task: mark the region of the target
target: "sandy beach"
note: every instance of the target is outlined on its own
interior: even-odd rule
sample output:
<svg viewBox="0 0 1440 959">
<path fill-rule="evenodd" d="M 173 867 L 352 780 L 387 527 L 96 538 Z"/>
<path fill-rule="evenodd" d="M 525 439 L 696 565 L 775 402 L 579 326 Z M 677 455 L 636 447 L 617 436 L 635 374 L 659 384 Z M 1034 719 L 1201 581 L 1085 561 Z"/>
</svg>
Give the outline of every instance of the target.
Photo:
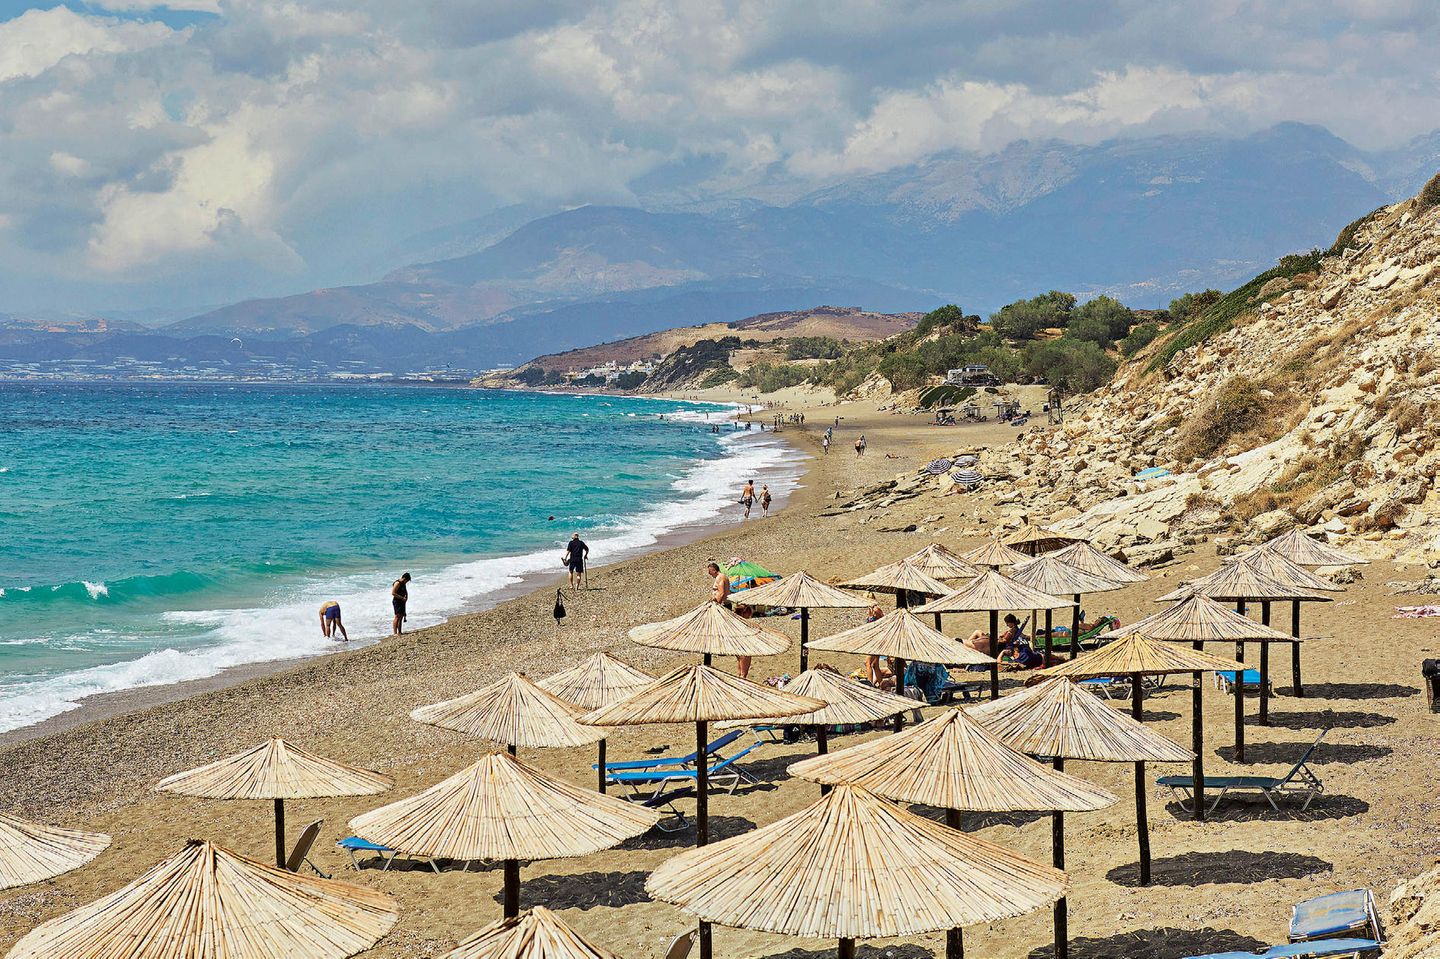
<svg viewBox="0 0 1440 959">
<path fill-rule="evenodd" d="M 396 895 L 401 922 L 367 957 L 436 956 L 500 914 L 500 870 L 354 872 L 335 845 L 353 816 L 436 783 L 493 747 L 407 718 L 413 707 L 467 692 L 511 669 L 541 678 L 599 649 L 656 672 L 687 660 L 629 643 L 626 629 L 680 613 L 707 597 L 706 560 L 746 557 L 783 572 L 804 569 L 824 579 L 860 574 L 935 541 L 960 549 L 978 541 L 954 530 L 978 527 L 989 513 L 986 497 L 919 497 L 878 513 L 821 515 L 840 495 L 913 470 L 935 455 L 1004 442 L 1014 431 L 999 425 L 929 428 L 925 417 L 877 411 L 874 401 L 809 407 L 796 394 L 783 412 L 806 411 L 807 425 L 780 434 L 811 455 L 802 487 L 772 517 L 733 523 L 707 535 L 618 563 L 594 556 L 589 590 L 568 595 L 569 616 L 557 630 L 551 615 L 554 588 L 547 583 L 487 610 L 396 639 L 14 742 L 0 752 L 0 809 L 40 820 L 110 832 L 115 844 L 90 865 L 50 882 L 0 893 L 0 950 L 35 925 L 129 882 L 191 838 L 210 838 L 264 860 L 273 848 L 269 805 L 185 799 L 149 791 L 159 778 L 280 736 L 315 752 L 379 770 L 397 780 L 386 796 L 294 802 L 288 809 L 292 835 L 313 818 L 326 820 L 313 859 L 325 871 Z M 1419 661 L 1440 646 L 1432 620 L 1392 619 L 1395 606 L 1425 601 L 1392 594 L 1386 583 L 1420 575 L 1379 562 L 1333 602 L 1307 606 L 1305 661 L 1306 698 L 1289 696 L 1289 668 L 1276 668 L 1270 727 L 1248 726 L 1250 772 L 1283 773 L 1323 728 L 1332 729 L 1314 761 L 1326 790 L 1305 813 L 1236 803 L 1197 825 L 1151 787 L 1155 884 L 1137 887 L 1130 766 L 1074 763 L 1066 767 L 1122 797 L 1106 811 L 1067 817 L 1072 956 L 1171 959 L 1223 948 L 1252 948 L 1283 941 L 1291 903 L 1327 891 L 1368 885 L 1382 900 L 1395 884 L 1428 868 L 1440 853 L 1434 724 L 1419 686 Z M 544 904 L 600 945 L 632 959 L 654 959 L 692 920 L 644 894 L 646 873 L 693 840 L 693 833 L 651 835 L 582 859 L 526 864 L 521 906 Z M 773 821 L 815 800 L 816 786 L 787 778 L 784 767 L 813 751 L 813 743 L 764 746 L 747 767 L 762 783 L 711 799 L 712 838 Z M 1152 580 L 1086 602 L 1092 615 L 1111 611 L 1127 623 L 1156 610 L 1153 599 L 1218 562 L 1210 545 L 1151 572 Z M 1050 916 L 1044 912 L 966 932 L 971 954 L 1006 959 L 1050 955 Z M 966 817 L 965 828 L 1048 863 L 1048 816 Z M 830 956 L 835 945 L 717 927 L 717 957 Z M 1231 704 L 1206 683 L 1207 772 L 1239 771 L 1231 762 Z M 613 759 L 688 747 L 684 727 L 650 727 L 615 732 L 608 748 Z M 1174 681 L 1146 704 L 1150 724 L 1180 742 L 1189 742 L 1189 691 Z M 593 750 L 521 750 L 522 759 L 578 784 L 593 784 Z M 942 935 L 867 944 L 901 959 L 943 952 Z M 793 651 L 754 662 L 752 679 L 795 670 Z M 857 623 L 856 614 L 816 612 L 812 629 L 825 633 Z M 967 635 L 985 616 L 947 616 L 947 632 Z M 820 456 L 819 433 L 843 416 L 831 454 Z M 796 637 L 798 623 L 776 616 L 765 624 Z M 870 451 L 858 459 L 850 446 L 863 431 Z M 851 657 L 823 656 L 848 672 Z"/>
</svg>

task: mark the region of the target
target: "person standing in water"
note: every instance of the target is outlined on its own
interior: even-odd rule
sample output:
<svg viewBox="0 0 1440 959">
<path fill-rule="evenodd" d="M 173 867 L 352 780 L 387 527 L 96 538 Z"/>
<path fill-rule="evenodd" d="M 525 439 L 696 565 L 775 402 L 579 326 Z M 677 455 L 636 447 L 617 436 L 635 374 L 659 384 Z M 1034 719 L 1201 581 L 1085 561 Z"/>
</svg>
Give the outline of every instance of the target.
<svg viewBox="0 0 1440 959">
<path fill-rule="evenodd" d="M 407 617 L 406 608 L 408 601 L 408 585 L 412 578 L 410 573 L 406 572 L 392 584 L 391 594 L 393 614 L 392 635 L 401 635 L 403 631 L 403 624 Z"/>
<path fill-rule="evenodd" d="M 580 537 L 578 533 L 573 533 L 571 540 L 567 543 L 563 560 L 569 572 L 570 588 L 578 588 L 583 580 L 589 550 L 588 546 Z"/>
<path fill-rule="evenodd" d="M 740 502 L 744 509 L 743 519 L 749 519 L 755 499 L 755 492 L 753 480 L 747 480 L 740 497 Z"/>
<path fill-rule="evenodd" d="M 321 606 L 319 612 L 320 623 L 322 628 L 322 634 L 327 638 L 333 639 L 337 631 L 343 638 L 343 642 L 348 642 L 348 634 L 342 622 L 340 604 L 336 601 L 328 601 Z"/>
<path fill-rule="evenodd" d="M 768 514 L 772 499 L 771 493 L 768 488 L 768 484 L 763 485 L 759 496 L 759 500 L 762 511 L 762 517 L 768 517 Z"/>
</svg>

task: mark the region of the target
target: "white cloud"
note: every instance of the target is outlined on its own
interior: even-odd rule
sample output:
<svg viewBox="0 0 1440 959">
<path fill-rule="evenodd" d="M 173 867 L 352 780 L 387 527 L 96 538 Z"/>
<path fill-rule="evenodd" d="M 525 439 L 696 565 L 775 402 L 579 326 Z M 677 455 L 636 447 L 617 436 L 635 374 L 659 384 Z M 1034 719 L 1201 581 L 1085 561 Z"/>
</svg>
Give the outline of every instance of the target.
<svg viewBox="0 0 1440 959">
<path fill-rule="evenodd" d="M 62 5 L 46 10 L 30 10 L 20 16 L 0 23 L 0 82 L 21 78 L 38 76 L 70 56 L 100 53 L 110 54 L 142 50 L 165 41 L 173 34 L 169 27 L 159 23 L 125 22 L 77 14 Z"/>
<path fill-rule="evenodd" d="M 219 0 L 165 0 L 159 3 L 152 0 L 89 0 L 89 6 L 117 12 L 131 12 L 161 9 L 219 14 L 222 12 Z"/>
</svg>

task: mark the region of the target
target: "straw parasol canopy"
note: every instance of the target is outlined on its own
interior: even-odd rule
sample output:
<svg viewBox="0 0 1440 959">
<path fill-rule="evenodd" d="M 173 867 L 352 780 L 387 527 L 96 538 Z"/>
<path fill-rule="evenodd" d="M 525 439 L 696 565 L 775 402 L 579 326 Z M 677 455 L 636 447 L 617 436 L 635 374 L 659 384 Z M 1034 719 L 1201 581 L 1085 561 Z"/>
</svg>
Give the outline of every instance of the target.
<svg viewBox="0 0 1440 959">
<path fill-rule="evenodd" d="M 866 684 L 857 682 L 829 669 L 812 669 L 802 673 L 785 685 L 784 692 L 824 701 L 826 706 L 813 712 L 781 718 L 771 718 L 774 722 L 818 727 L 819 753 L 826 752 L 825 729 L 830 725 L 871 723 L 917 707 L 914 700 L 878 690 Z M 721 729 L 755 722 L 735 720 L 720 724 Z"/>
<path fill-rule="evenodd" d="M 1134 626 L 1120 632 L 1128 634 L 1116 641 L 1072 660 L 1040 671 L 1039 675 L 1047 677 L 1064 676 L 1073 678 L 1126 677 L 1232 670 L 1244 667 L 1241 663 L 1173 643 L 1159 642 L 1135 631 Z"/>
<path fill-rule="evenodd" d="M 357 836 L 410 854 L 438 859 L 505 861 L 505 916 L 518 915 L 518 861 L 576 857 L 603 850 L 647 831 L 660 819 L 658 811 L 598 794 L 549 777 L 506 753 L 493 753 L 423 792 L 353 818 L 349 823 Z"/>
<path fill-rule="evenodd" d="M 1260 570 L 1247 564 L 1237 562 L 1223 565 L 1212 573 L 1194 580 L 1159 598 L 1156 602 L 1173 602 L 1197 592 L 1217 600 L 1240 601 L 1292 600 L 1328 601 L 1329 597 L 1315 591 L 1287 585 L 1270 577 Z"/>
<path fill-rule="evenodd" d="M 713 655 L 742 656 L 772 655 L 784 652 L 791 644 L 787 637 L 760 627 L 716 603 L 707 601 L 692 610 L 671 620 L 633 627 L 628 634 L 630 639 L 640 645 L 682 652 L 703 654 L 707 659 Z"/>
<path fill-rule="evenodd" d="M 7 959 L 56 959 L 63 956 L 92 959 L 341 959 L 369 949 L 393 927 L 399 913 L 391 896 L 359 885 L 298 875 L 230 852 L 209 842 L 191 841 L 178 855 L 155 866 L 137 880 L 103 898 L 39 926 L 16 944 Z"/>
<path fill-rule="evenodd" d="M 1149 885 L 1151 866 L 1145 773 L 1145 762 L 1190 762 L 1196 758 L 1194 753 L 1151 731 L 1136 717 L 1127 717 L 1065 677 L 1048 680 L 1011 697 L 969 710 L 971 716 L 985 725 L 1011 747 L 1027 754 L 1052 757 L 1061 766 L 1065 759 L 1134 763 L 1136 821 L 1142 885 Z M 1132 709 L 1138 713 L 1140 695 L 1138 685 L 1132 689 Z M 1057 923 L 1057 945 L 1061 944 L 1064 920 Z"/>
<path fill-rule="evenodd" d="M 995 665 L 995 660 L 930 626 L 909 610 L 900 609 L 892 612 L 874 621 L 809 642 L 811 650 L 850 653 L 860 655 L 885 655 L 911 661 L 938 663 L 946 665 Z"/>
<path fill-rule="evenodd" d="M 1064 562 L 1073 568 L 1121 583 L 1131 584 L 1148 581 L 1148 577 L 1136 571 L 1087 543 L 1078 542 L 1049 554 L 1053 558 Z"/>
<path fill-rule="evenodd" d="M 583 710 L 539 686 L 522 674 L 511 672 L 497 681 L 476 691 L 457 698 L 416 708 L 410 714 L 411 719 L 506 745 L 513 751 L 516 747 L 535 748 L 571 747 L 589 745 L 603 738 L 603 733 L 576 721 Z"/>
<path fill-rule="evenodd" d="M 639 725 L 657 723 L 686 723 L 731 720 L 752 720 L 799 715 L 816 711 L 827 705 L 824 701 L 770 688 L 702 665 L 676 668 L 629 697 L 584 715 L 581 722 L 595 726 Z"/>
<path fill-rule="evenodd" d="M 0 890 L 16 887 L 46 880 L 78 868 L 94 859 L 110 845 L 111 837 L 104 834 L 79 831 L 41 824 L 0 813 Z"/>
<path fill-rule="evenodd" d="M 1293 638 L 1282 631 L 1261 624 L 1197 592 L 1157 613 L 1129 625 L 1104 633 L 1101 639 L 1118 639 L 1135 633 L 1158 641 L 1200 643 L 1217 641 L 1236 642 L 1259 641 L 1289 641 Z"/>
<path fill-rule="evenodd" d="M 916 611 L 920 613 L 935 613 L 1064 608 L 1074 605 L 1073 599 L 1054 595 L 1022 584 L 991 569 L 987 569 L 974 579 L 957 590 L 919 607 Z"/>
<path fill-rule="evenodd" d="M 1195 754 L 1118 711 L 1068 678 L 1053 678 L 994 702 L 968 708 L 964 711 L 1013 749 L 1031 755 L 1100 762 L 1190 762 Z"/>
<path fill-rule="evenodd" d="M 280 738 L 274 738 L 243 752 L 163 779 L 154 787 L 155 791 L 223 800 L 273 800 L 276 829 L 276 865 L 283 867 L 286 863 L 284 800 L 377 794 L 393 787 L 393 780 L 376 772 L 325 758 L 298 748 Z"/>
<path fill-rule="evenodd" d="M 1010 566 L 1029 561 L 1031 557 L 994 540 L 987 540 L 985 544 L 964 554 L 962 558 L 968 562 L 977 566 L 996 568 L 1002 566 Z"/>
<path fill-rule="evenodd" d="M 943 546 L 933 543 L 903 559 L 936 580 L 950 580 L 968 578 L 978 575 L 979 570 L 955 553 Z"/>
<path fill-rule="evenodd" d="M 1127 584 L 1086 572 L 1057 558 L 1052 554 L 1046 554 L 1011 569 L 1008 576 L 1011 581 L 1053 595 L 1076 594 L 1110 591 L 1122 588 Z"/>
<path fill-rule="evenodd" d="M 1260 548 L 1237 557 L 1236 562 L 1245 564 L 1286 585 L 1319 592 L 1343 592 L 1342 587 L 1307 570 L 1302 566 L 1291 561 L 1278 553 Z"/>
<path fill-rule="evenodd" d="M 583 939 L 550 910 L 537 905 L 515 917 L 504 918 L 479 930 L 464 940 L 453 950 L 445 954 L 441 959 L 620 959 L 616 954 L 596 946 Z"/>
<path fill-rule="evenodd" d="M 795 936 L 841 938 L 841 956 L 853 955 L 853 939 L 912 935 L 971 924 L 990 922 L 1030 912 L 1054 901 L 1067 890 L 1065 873 L 1033 862 L 999 846 L 946 827 L 885 802 L 858 785 L 841 785 L 816 803 L 788 817 L 705 848 L 687 851 L 660 865 L 645 884 L 650 894 L 708 922 Z"/>
<path fill-rule="evenodd" d="M 841 587 L 894 593 L 901 597 L 909 592 L 932 596 L 939 596 L 950 592 L 950 587 L 929 576 L 906 560 L 901 560 L 880 567 L 868 574 L 841 584 Z"/>
<path fill-rule="evenodd" d="M 1297 528 L 1265 542 L 1260 548 L 1274 552 L 1297 564 L 1304 566 L 1335 566 L 1367 564 L 1369 561 L 1321 542 L 1307 535 Z"/>
<path fill-rule="evenodd" d="M 801 570 L 771 584 L 746 592 L 742 599 L 746 604 L 756 606 L 792 608 L 800 610 L 800 643 L 799 660 L 801 673 L 809 667 L 806 645 L 809 635 L 809 612 L 811 608 L 852 609 L 866 608 L 869 604 L 867 599 L 843 591 L 820 581 Z"/>
<path fill-rule="evenodd" d="M 592 710 L 627 697 L 652 682 L 654 677 L 604 652 L 599 652 L 572 667 L 554 674 L 536 683 L 540 688 L 578 708 Z"/>
<path fill-rule="evenodd" d="M 840 751 L 803 760 L 788 767 L 791 775 L 825 784 L 854 783 L 887 798 L 950 809 L 992 812 L 1027 810 L 1093 811 L 1116 803 L 1116 797 L 1084 781 L 1045 767 L 1012 749 L 960 709 L 949 709 L 940 715 L 900 733 L 862 743 Z"/>
<path fill-rule="evenodd" d="M 1024 527 L 1016 531 L 1013 538 L 1007 541 L 1007 545 L 1017 551 L 1032 557 L 1051 552 L 1081 541 L 1080 539 L 1040 527 L 1032 523 L 1026 523 Z"/>
</svg>

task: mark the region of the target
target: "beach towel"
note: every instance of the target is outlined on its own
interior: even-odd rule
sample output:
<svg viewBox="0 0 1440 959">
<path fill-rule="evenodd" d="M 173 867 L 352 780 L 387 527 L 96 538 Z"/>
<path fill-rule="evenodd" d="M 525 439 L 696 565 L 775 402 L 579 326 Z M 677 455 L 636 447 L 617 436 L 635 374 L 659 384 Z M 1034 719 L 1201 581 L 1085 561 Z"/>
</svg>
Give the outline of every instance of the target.
<svg viewBox="0 0 1440 959">
<path fill-rule="evenodd" d="M 1396 613 L 1392 618 L 1398 618 L 1412 619 L 1440 617 L 1440 605 L 1422 605 L 1416 606 L 1395 607 Z"/>
</svg>

